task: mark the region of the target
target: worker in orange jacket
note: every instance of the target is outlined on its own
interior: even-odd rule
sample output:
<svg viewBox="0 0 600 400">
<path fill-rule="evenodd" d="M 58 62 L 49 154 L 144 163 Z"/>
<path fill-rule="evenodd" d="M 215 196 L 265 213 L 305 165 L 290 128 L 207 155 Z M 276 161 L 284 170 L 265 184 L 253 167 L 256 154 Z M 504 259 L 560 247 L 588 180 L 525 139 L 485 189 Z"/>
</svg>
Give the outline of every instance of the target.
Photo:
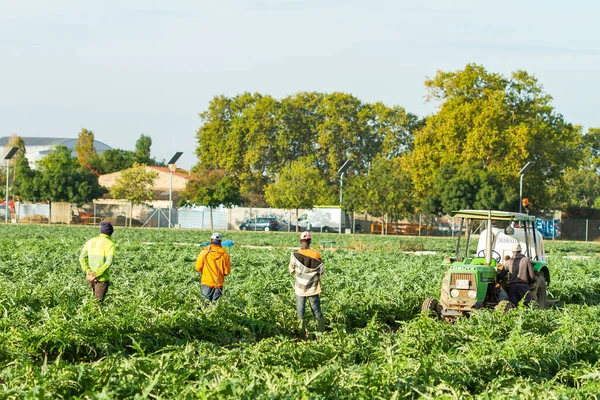
<svg viewBox="0 0 600 400">
<path fill-rule="evenodd" d="M 211 236 L 211 240 L 209 246 L 202 250 L 198 256 L 195 266 L 196 270 L 202 274 L 201 281 L 201 295 L 210 301 L 215 302 L 222 296 L 223 292 L 224 278 L 230 274 L 231 268 L 231 263 L 229 255 L 221 246 L 222 238 L 222 234 L 214 232 Z"/>
</svg>

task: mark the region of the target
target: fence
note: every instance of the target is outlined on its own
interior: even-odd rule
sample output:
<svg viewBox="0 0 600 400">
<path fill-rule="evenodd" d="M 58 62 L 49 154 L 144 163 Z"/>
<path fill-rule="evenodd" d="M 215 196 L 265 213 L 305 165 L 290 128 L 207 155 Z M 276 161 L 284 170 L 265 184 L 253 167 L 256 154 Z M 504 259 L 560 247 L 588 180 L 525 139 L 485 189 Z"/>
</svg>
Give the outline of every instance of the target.
<svg viewBox="0 0 600 400">
<path fill-rule="evenodd" d="M 97 203 L 84 205 L 80 207 L 66 203 L 38 204 L 29 204 L 16 202 L 8 221 L 22 223 L 52 223 L 96 225 L 105 220 L 116 226 L 125 226 L 156 228 L 211 229 L 211 212 L 208 207 L 186 208 L 156 208 L 144 205 L 133 207 L 129 204 L 105 204 Z M 450 217 L 439 217 L 421 214 L 415 215 L 402 221 L 386 221 L 363 214 L 346 217 L 355 223 L 346 225 L 356 227 L 356 232 L 378 234 L 393 235 L 414 236 L 457 236 L 460 228 L 460 220 Z M 293 225 L 296 215 L 295 210 L 235 207 L 230 209 L 218 208 L 212 210 L 212 230 L 237 230 L 240 223 L 251 219 L 262 218 L 276 218 L 279 222 L 279 231 L 286 231 Z M 541 219 L 536 221 L 536 227 L 543 235 L 545 239 L 559 239 L 585 241 L 600 240 L 600 219 Z M 6 205 L 0 204 L 0 221 L 4 222 Z M 307 210 L 299 210 L 299 215 Z"/>
</svg>

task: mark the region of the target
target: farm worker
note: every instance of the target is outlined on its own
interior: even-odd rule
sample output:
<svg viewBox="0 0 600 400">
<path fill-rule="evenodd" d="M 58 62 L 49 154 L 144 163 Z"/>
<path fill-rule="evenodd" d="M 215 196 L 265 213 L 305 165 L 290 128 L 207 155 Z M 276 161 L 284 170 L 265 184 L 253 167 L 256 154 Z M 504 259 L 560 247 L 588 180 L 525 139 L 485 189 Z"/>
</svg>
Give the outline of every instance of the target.
<svg viewBox="0 0 600 400">
<path fill-rule="evenodd" d="M 102 302 L 108 289 L 110 282 L 109 270 L 113 262 L 115 250 L 115 245 L 111 239 L 114 229 L 111 223 L 107 222 L 100 222 L 100 235 L 91 239 L 84 245 L 79 258 L 80 265 L 86 274 L 86 279 L 97 301 Z"/>
<path fill-rule="evenodd" d="M 295 277 L 295 288 L 297 315 L 299 320 L 300 336 L 306 337 L 306 321 L 304 318 L 305 312 L 306 298 L 308 297 L 312 312 L 318 323 L 318 329 L 321 333 L 325 331 L 325 324 L 320 305 L 320 294 L 322 289 L 320 279 L 324 272 L 324 266 L 319 251 L 310 248 L 312 238 L 310 232 L 306 231 L 301 233 L 300 237 L 301 249 L 292 252 L 288 268 L 291 275 Z"/>
<path fill-rule="evenodd" d="M 216 232 L 211 235 L 209 246 L 202 250 L 198 256 L 195 266 L 196 270 L 202 274 L 201 281 L 201 295 L 212 302 L 216 302 L 223 294 L 224 277 L 229 275 L 231 270 L 231 263 L 229 254 L 221 247 L 222 235 Z"/>
<path fill-rule="evenodd" d="M 535 282 L 535 276 L 532 263 L 529 259 L 521 253 L 522 249 L 521 244 L 518 242 L 513 245 L 513 256 L 505 262 L 504 270 L 499 273 L 499 278 L 502 279 L 507 273 L 509 276 L 509 284 L 508 293 L 510 301 L 516 306 L 524 299 L 524 304 L 529 305 L 531 298 L 529 285 Z"/>
<path fill-rule="evenodd" d="M 505 288 L 507 287 L 506 276 L 506 272 L 501 273 L 504 269 L 504 264 L 511 258 L 509 255 L 505 255 L 504 259 L 503 264 L 500 264 L 496 267 L 497 271 L 497 282 L 495 287 L 497 299 L 499 302 L 509 300 L 508 294 Z M 502 278 L 500 279 L 500 275 Z"/>
</svg>

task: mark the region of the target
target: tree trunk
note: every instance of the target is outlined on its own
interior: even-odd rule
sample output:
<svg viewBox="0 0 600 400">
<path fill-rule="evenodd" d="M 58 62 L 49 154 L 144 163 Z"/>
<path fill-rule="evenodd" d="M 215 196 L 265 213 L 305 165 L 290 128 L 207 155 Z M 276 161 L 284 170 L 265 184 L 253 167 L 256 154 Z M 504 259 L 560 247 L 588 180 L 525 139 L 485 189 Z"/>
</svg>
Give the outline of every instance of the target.
<svg viewBox="0 0 600 400">
<path fill-rule="evenodd" d="M 289 210 L 288 221 L 288 232 L 291 232 L 291 210 Z"/>
<path fill-rule="evenodd" d="M 133 203 L 130 203 L 130 211 L 129 215 L 130 213 L 129 222 L 129 227 L 132 227 L 133 211 Z"/>
<path fill-rule="evenodd" d="M 209 207 L 210 213 L 210 229 L 211 231 L 215 230 L 213 228 L 213 208 L 211 207 Z"/>
<path fill-rule="evenodd" d="M 299 232 L 298 219 L 298 209 L 296 209 L 296 232 Z"/>
</svg>

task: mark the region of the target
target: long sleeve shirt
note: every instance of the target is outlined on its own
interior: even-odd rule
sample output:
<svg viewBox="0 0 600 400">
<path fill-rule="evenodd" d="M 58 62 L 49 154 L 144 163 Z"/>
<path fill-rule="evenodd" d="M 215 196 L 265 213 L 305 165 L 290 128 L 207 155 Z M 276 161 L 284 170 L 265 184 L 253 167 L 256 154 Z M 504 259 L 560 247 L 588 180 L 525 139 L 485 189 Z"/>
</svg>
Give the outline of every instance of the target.
<svg viewBox="0 0 600 400">
<path fill-rule="evenodd" d="M 504 269 L 499 272 L 498 278 L 502 279 L 508 272 L 509 276 L 509 283 L 512 284 L 518 283 L 531 284 L 535 281 L 535 274 L 532 262 L 522 254 L 518 254 L 506 261 Z"/>
<path fill-rule="evenodd" d="M 106 281 L 110 280 L 109 270 L 114 260 L 115 246 L 109 235 L 101 234 L 100 235 L 89 240 L 84 246 L 80 254 L 79 260 L 82 270 L 85 272 L 93 271 L 99 281 Z"/>
<path fill-rule="evenodd" d="M 321 293 L 322 289 L 320 278 L 324 272 L 324 265 L 321 259 L 321 255 L 317 250 L 311 249 L 302 249 L 291 253 L 288 269 L 290 274 L 295 277 L 295 293 L 299 296 L 313 296 Z"/>
<path fill-rule="evenodd" d="M 219 245 L 211 243 L 210 245 L 201 251 L 197 258 L 195 265 L 196 270 L 202 273 L 202 277 L 201 281 L 202 285 L 208 286 L 214 288 L 222 288 L 224 284 L 224 277 L 229 275 L 231 271 L 231 263 L 229 254 Z"/>
</svg>

